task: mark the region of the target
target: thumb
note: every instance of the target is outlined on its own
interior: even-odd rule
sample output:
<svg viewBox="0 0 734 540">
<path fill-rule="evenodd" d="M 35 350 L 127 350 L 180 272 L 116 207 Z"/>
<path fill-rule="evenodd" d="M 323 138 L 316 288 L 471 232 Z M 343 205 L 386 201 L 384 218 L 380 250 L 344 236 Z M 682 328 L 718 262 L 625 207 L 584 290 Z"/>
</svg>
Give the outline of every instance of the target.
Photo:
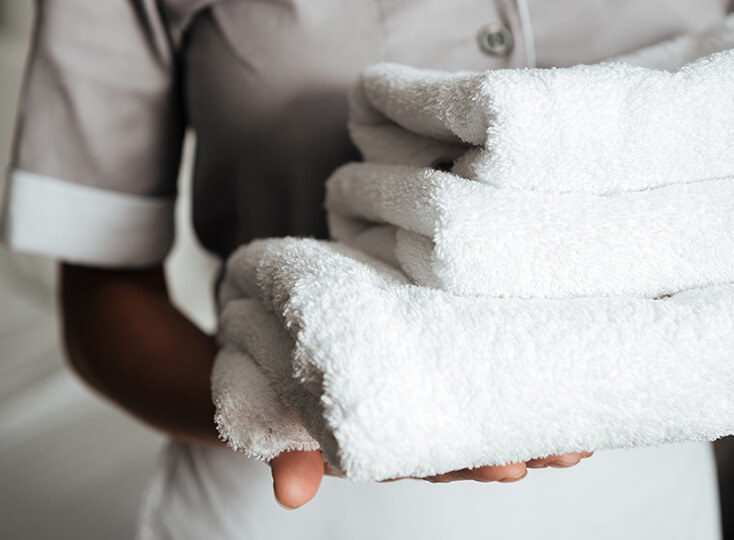
<svg viewBox="0 0 734 540">
<path fill-rule="evenodd" d="M 274 496 L 281 505 L 289 509 L 294 509 L 299 507 L 311 500 L 317 492 L 324 474 L 324 463 L 321 451 L 296 451 L 281 453 L 270 462 L 273 481 Z"/>
</svg>

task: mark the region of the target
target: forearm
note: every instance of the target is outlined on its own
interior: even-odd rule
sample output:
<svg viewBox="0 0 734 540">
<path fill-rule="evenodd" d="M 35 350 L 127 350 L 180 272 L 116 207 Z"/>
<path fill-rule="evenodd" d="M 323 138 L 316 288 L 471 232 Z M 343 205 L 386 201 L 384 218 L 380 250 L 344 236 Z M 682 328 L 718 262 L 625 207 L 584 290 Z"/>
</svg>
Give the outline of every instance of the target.
<svg viewBox="0 0 734 540">
<path fill-rule="evenodd" d="M 162 268 L 140 271 L 111 271 L 63 265 L 60 274 L 62 320 L 67 353 L 71 365 L 86 382 L 125 409 L 147 423 L 173 436 L 199 442 L 218 442 L 216 431 L 213 421 L 214 407 L 211 400 L 210 381 L 211 368 L 217 350 L 215 341 L 187 319 L 170 303 L 166 290 Z"/>
</svg>

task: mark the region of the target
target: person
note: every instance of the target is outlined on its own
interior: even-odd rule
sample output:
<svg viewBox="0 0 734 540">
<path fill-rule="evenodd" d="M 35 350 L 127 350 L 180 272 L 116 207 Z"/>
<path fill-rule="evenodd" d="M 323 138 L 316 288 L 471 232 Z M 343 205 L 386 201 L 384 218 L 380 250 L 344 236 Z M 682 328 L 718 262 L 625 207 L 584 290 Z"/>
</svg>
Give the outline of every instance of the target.
<svg viewBox="0 0 734 540">
<path fill-rule="evenodd" d="M 582 465 L 565 471 L 539 471 L 513 485 L 483 485 L 485 481 L 521 479 L 531 467 L 575 465 L 585 454 L 578 453 L 504 466 L 458 471 L 423 481 L 407 480 L 385 483 L 354 483 L 327 476 L 320 453 L 285 453 L 271 462 L 274 493 L 282 506 L 304 508 L 288 514 L 273 505 L 268 467 L 229 450 L 219 442 L 214 424 L 209 377 L 217 344 L 176 309 L 168 296 L 162 265 L 173 239 L 173 206 L 184 131 L 192 127 L 197 137 L 193 192 L 193 222 L 200 242 L 222 259 L 252 238 L 291 235 L 326 237 L 323 182 L 338 165 L 359 158 L 346 133 L 346 95 L 360 70 L 371 63 L 388 60 L 426 68 L 477 70 L 590 63 L 718 22 L 732 9 L 729 0 L 465 0 L 130 0 L 111 2 L 40 0 L 18 121 L 3 221 L 3 237 L 12 248 L 44 254 L 60 260 L 61 303 L 65 343 L 70 364 L 85 381 L 129 412 L 172 437 L 144 502 L 139 538 L 277 538 L 288 534 L 306 538 L 436 538 L 440 537 L 713 539 L 719 536 L 715 476 L 710 443 L 695 443 L 600 453 Z"/>
</svg>

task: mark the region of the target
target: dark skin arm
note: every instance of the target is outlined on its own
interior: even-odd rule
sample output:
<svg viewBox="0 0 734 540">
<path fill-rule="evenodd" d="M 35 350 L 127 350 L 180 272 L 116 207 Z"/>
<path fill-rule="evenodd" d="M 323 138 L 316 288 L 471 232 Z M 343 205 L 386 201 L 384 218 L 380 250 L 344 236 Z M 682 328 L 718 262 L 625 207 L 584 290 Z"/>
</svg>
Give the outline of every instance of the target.
<svg viewBox="0 0 734 540">
<path fill-rule="evenodd" d="M 81 377 L 94 388 L 148 424 L 172 436 L 191 442 L 217 444 L 217 434 L 212 419 L 214 414 L 209 381 L 212 365 L 217 349 L 215 341 L 182 315 L 170 302 L 162 268 L 134 271 L 106 270 L 65 264 L 61 266 L 60 280 L 63 333 L 70 364 Z"/>
<path fill-rule="evenodd" d="M 215 340 L 187 319 L 170 301 L 162 267 L 140 270 L 110 270 L 63 264 L 60 269 L 61 306 L 64 341 L 70 365 L 89 385 L 139 419 L 170 436 L 196 444 L 222 445 L 213 422 L 214 408 L 211 398 L 210 375 L 217 348 Z M 296 508 L 308 502 L 317 493 L 323 474 L 329 474 L 319 451 L 313 452 L 293 452 L 282 454 L 271 462 L 275 496 L 285 507 Z M 426 479 L 438 482 L 461 480 L 506 481 L 521 478 L 526 474 L 526 463 L 459 471 Z M 544 463 L 568 466 L 576 463 L 585 455 L 567 454 L 563 456 L 527 463 L 530 468 Z"/>
</svg>

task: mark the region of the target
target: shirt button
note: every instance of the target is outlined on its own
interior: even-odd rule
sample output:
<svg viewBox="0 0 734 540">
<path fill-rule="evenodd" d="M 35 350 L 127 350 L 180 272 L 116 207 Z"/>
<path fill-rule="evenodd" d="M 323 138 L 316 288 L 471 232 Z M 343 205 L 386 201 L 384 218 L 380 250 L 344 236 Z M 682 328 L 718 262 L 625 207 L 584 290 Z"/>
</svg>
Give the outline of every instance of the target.
<svg viewBox="0 0 734 540">
<path fill-rule="evenodd" d="M 491 23 L 481 27 L 477 35 L 477 39 L 480 49 L 486 54 L 492 56 L 506 56 L 512 51 L 514 43 L 514 39 L 510 29 L 499 23 Z"/>
</svg>

